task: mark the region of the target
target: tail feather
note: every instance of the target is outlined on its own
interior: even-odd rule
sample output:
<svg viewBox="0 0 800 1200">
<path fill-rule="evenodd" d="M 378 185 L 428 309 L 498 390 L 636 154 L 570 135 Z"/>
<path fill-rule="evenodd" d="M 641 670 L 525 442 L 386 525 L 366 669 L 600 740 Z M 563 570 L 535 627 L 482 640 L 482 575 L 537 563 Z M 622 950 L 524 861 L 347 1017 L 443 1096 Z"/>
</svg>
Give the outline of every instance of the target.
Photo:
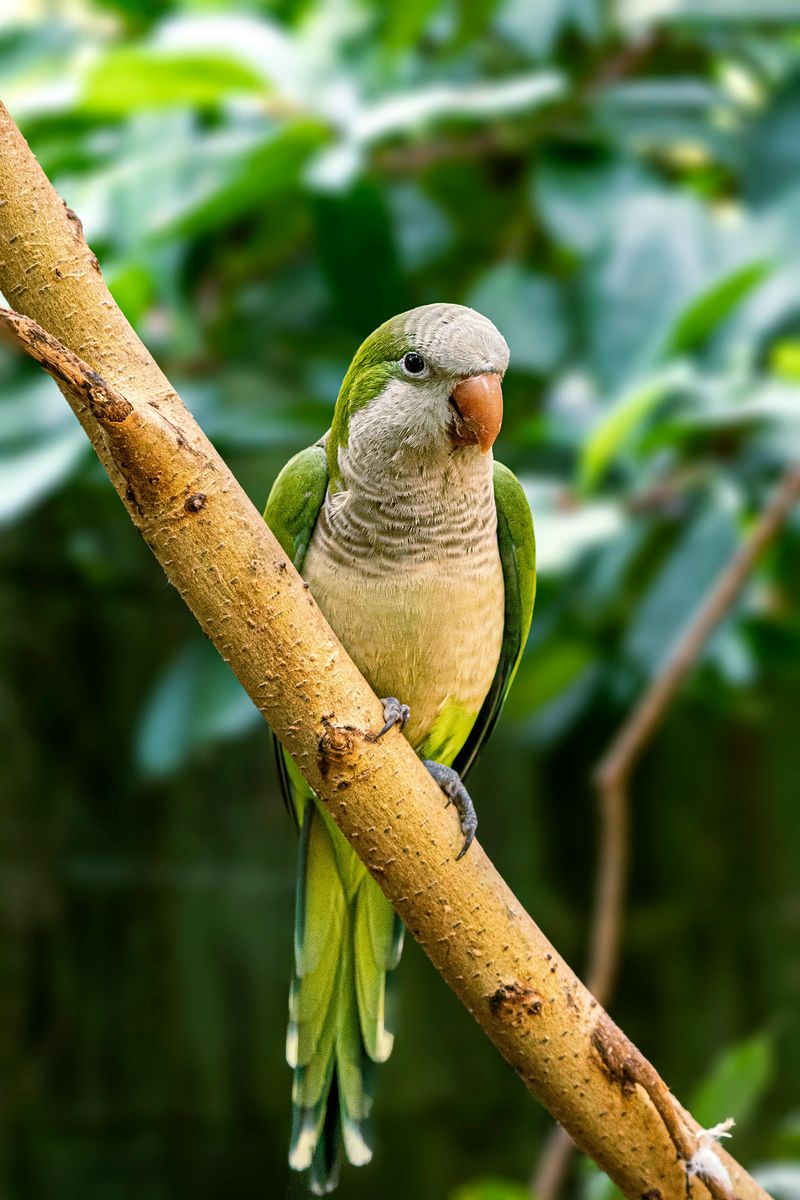
<svg viewBox="0 0 800 1200">
<path fill-rule="evenodd" d="M 330 818 L 312 799 L 304 805 L 300 845 L 295 934 L 295 974 L 290 994 L 286 1060 L 295 1070 L 293 1089 L 294 1114 L 289 1162 L 297 1170 L 310 1169 L 311 1190 L 320 1195 L 334 1188 L 342 1157 L 354 1165 L 364 1165 L 372 1157 L 363 1127 L 371 1107 L 370 1079 L 373 1063 L 385 1061 L 391 1052 L 393 1036 L 386 1027 L 386 975 L 397 965 L 402 945 L 402 926 L 382 893 Z"/>
<path fill-rule="evenodd" d="M 293 1117 L 289 1156 L 289 1165 L 294 1169 L 300 1171 L 308 1169 L 312 1166 L 326 1119 L 327 1101 L 333 1079 L 333 1057 L 329 1061 L 329 1069 L 323 1095 L 316 1103 L 307 1103 L 302 1093 L 302 1075 L 305 1068 L 297 1068 L 293 1090 Z"/>
<path fill-rule="evenodd" d="M 338 1183 L 341 1160 L 341 1139 L 337 1111 L 337 1085 L 335 1071 L 333 1074 L 327 1108 L 310 1164 L 310 1176 L 309 1180 L 312 1192 L 317 1195 L 324 1195 L 334 1191 Z"/>
<path fill-rule="evenodd" d="M 336 993 L 340 966 L 337 946 L 341 943 L 347 921 L 346 900 L 339 876 L 328 849 L 328 835 L 323 822 L 312 819 L 314 805 L 308 805 L 301 835 L 297 917 L 295 927 L 295 973 L 290 995 L 289 1025 L 287 1035 L 287 1059 L 292 1066 L 303 1068 L 315 1065 L 316 1069 L 303 1075 L 302 1092 L 306 1100 L 316 1103 L 321 1092 L 320 1063 L 326 1064 L 335 1036 L 335 1017 L 331 1002 Z"/>
<path fill-rule="evenodd" d="M 366 875 L 355 897 L 353 928 L 355 971 L 355 983 L 363 1042 L 368 1055 L 375 1062 L 387 1061 L 393 1046 L 393 1035 L 387 1030 L 385 1021 L 386 973 L 396 965 L 394 946 L 394 930 L 396 916 L 370 877 Z"/>
<path fill-rule="evenodd" d="M 299 865 L 297 886 L 294 946 L 296 973 L 302 977 L 312 977 L 331 940 L 341 935 L 339 930 L 330 928 L 340 923 L 344 906 L 345 896 L 336 859 L 330 852 L 330 837 L 323 821 L 311 819 L 316 807 L 309 804 L 304 818 L 299 849 Z M 306 919 L 309 912 L 313 915 L 313 920 Z"/>
</svg>

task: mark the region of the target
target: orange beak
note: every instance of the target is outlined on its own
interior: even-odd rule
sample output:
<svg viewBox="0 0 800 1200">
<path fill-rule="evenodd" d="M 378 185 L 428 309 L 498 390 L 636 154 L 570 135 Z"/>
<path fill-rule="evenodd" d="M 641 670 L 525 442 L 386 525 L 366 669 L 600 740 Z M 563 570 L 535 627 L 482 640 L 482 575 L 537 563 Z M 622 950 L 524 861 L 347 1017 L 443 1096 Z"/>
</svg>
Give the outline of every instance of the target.
<svg viewBox="0 0 800 1200">
<path fill-rule="evenodd" d="M 501 380 L 494 372 L 466 378 L 455 387 L 450 400 L 455 410 L 455 427 L 453 438 L 456 443 L 462 445 L 477 443 L 482 453 L 488 452 L 497 438 L 502 423 L 503 407 Z"/>
</svg>

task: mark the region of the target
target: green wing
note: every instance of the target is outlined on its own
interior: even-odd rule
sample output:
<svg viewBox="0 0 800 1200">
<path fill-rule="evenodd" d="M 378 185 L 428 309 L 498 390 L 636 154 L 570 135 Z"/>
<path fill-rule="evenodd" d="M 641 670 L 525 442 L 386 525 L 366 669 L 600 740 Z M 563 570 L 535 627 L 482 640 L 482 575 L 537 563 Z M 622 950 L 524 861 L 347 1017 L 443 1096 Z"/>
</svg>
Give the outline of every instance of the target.
<svg viewBox="0 0 800 1200">
<path fill-rule="evenodd" d="M 490 735 L 498 718 L 518 665 L 530 630 L 536 586 L 534 529 L 529 504 L 520 483 L 509 469 L 495 461 L 493 477 L 494 493 L 497 512 L 497 536 L 505 587 L 505 610 L 504 631 L 500 657 L 492 684 L 466 742 L 452 764 L 463 779 L 473 765 L 483 745 Z"/>
<path fill-rule="evenodd" d="M 301 571 L 310 540 L 327 491 L 328 473 L 326 450 L 322 441 L 299 452 L 283 468 L 271 489 L 264 512 L 264 519 L 297 570 Z M 288 761 L 276 737 L 274 743 L 277 767 L 284 802 L 295 824 L 299 826 L 301 814 L 298 810 L 310 792 L 299 773 L 295 771 L 296 779 L 290 778 Z"/>
<path fill-rule="evenodd" d="M 334 1187 L 342 1156 L 359 1166 L 371 1158 L 364 1126 L 369 1113 L 371 1066 L 389 1057 L 393 1041 L 386 1014 L 387 978 L 400 958 L 404 927 L 379 888 L 313 793 L 294 763 L 274 739 L 279 776 L 286 805 L 301 830 L 296 901 L 294 975 L 290 996 L 286 1059 L 294 1069 L 292 1130 L 289 1160 L 292 1168 L 310 1171 L 311 1191 L 321 1195 Z M 270 493 L 263 516 L 283 549 L 300 572 L 327 489 L 328 472 L 324 442 L 296 454 L 281 472 Z"/>
<path fill-rule="evenodd" d="M 327 459 L 324 445 L 320 442 L 296 454 L 280 472 L 271 490 L 264 512 L 264 519 L 297 570 L 301 570 L 312 534 L 325 497 L 328 483 Z"/>
</svg>

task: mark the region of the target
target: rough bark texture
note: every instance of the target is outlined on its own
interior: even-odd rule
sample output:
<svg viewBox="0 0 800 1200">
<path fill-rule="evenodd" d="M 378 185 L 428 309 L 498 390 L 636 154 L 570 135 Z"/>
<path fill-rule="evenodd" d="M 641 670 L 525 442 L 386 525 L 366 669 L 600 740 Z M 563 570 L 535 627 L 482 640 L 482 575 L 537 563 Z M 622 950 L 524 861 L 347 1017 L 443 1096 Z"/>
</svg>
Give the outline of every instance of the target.
<svg viewBox="0 0 800 1200">
<path fill-rule="evenodd" d="M 477 843 L 460 863 L 454 860 L 461 841 L 455 816 L 403 737 L 395 731 L 376 743 L 382 708 L 344 651 L 259 515 L 176 395 L 111 299 L 77 219 L 54 192 L 7 113 L 0 105 L 0 289 L 23 316 L 6 312 L 0 319 L 7 332 L 53 374 L 86 430 L 138 529 L 207 633 L 309 780 L 440 973 L 529 1088 L 628 1196 L 683 1200 L 687 1190 L 687 1165 L 697 1147 L 696 1122 L 675 1102 L 655 1071 L 597 1004 L 521 906 Z M 767 1196 L 729 1156 L 719 1151 L 738 1197 L 748 1200 Z M 692 1176 L 694 1195 L 728 1196 L 726 1186 Z"/>
</svg>

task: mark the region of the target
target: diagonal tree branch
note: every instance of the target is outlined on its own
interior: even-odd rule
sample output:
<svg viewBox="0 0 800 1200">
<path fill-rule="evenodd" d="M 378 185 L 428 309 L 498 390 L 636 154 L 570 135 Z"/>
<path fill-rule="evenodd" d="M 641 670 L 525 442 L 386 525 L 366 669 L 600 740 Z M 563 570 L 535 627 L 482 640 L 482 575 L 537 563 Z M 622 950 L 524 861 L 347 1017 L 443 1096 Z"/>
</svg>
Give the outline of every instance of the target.
<svg viewBox="0 0 800 1200">
<path fill-rule="evenodd" d="M 376 741 L 382 718 L 379 703 L 344 651 L 270 531 L 116 307 L 75 219 L 53 190 L 8 114 L 0 105 L 0 289 L 21 312 L 0 313 L 1 326 L 52 373 L 86 430 L 134 522 L 199 622 L 234 671 L 440 973 L 530 1089 L 628 1196 L 683 1200 L 698 1144 L 698 1126 L 673 1098 L 653 1068 L 608 1017 L 528 916 L 477 843 L 459 863 L 456 820 L 410 746 L 398 732 Z M 721 1149 L 718 1155 L 740 1200 L 765 1200 L 766 1193 Z M 728 1188 L 701 1170 L 691 1179 L 695 1196 L 728 1197 Z"/>
<path fill-rule="evenodd" d="M 627 875 L 630 778 L 643 753 L 665 717 L 680 688 L 699 659 L 711 636 L 736 604 L 761 557 L 783 528 L 800 498 L 800 467 L 787 470 L 741 546 L 735 551 L 671 647 L 660 670 L 619 729 L 592 774 L 600 809 L 601 833 L 586 985 L 602 1004 L 608 1003 L 618 966 L 623 906 Z M 557 1127 L 547 1143 L 532 1184 L 532 1193 L 539 1200 L 556 1200 L 575 1146 L 563 1129 Z"/>
</svg>

